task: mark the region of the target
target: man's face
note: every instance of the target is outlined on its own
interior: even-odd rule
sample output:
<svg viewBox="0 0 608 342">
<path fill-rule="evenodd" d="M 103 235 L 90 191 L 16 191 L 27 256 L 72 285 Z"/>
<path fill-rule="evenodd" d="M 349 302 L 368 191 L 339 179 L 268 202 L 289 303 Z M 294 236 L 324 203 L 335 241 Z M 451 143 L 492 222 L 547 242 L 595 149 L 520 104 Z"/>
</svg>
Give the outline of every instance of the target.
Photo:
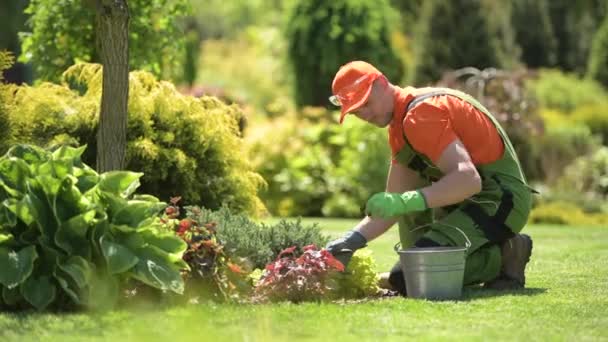
<svg viewBox="0 0 608 342">
<path fill-rule="evenodd" d="M 392 116 L 392 112 L 388 110 L 388 107 L 386 101 L 391 101 L 393 99 L 387 98 L 386 87 L 380 84 L 376 83 L 372 86 L 372 90 L 366 102 L 356 110 L 351 112 L 352 114 L 365 121 L 380 127 L 385 127 L 390 123 Z"/>
</svg>

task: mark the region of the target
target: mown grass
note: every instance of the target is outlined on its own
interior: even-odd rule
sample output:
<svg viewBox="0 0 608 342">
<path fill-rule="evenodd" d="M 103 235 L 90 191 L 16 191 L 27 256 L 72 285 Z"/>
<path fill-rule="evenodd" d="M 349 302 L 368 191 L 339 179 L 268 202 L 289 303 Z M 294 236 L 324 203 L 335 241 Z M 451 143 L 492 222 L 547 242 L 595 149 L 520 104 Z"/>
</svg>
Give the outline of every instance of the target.
<svg viewBox="0 0 608 342">
<path fill-rule="evenodd" d="M 527 289 L 515 292 L 499 292 L 467 287 L 462 300 L 439 302 L 401 298 L 393 298 L 356 303 L 325 303 L 261 305 L 222 305 L 207 303 L 182 307 L 162 308 L 149 304 L 130 310 L 122 310 L 101 314 L 66 314 L 6 313 L 0 314 L 0 341 L 7 341 L 225 341 L 365 340 L 380 341 L 402 341 L 406 338 L 417 340 L 479 340 L 608 341 L 608 228 L 540 226 L 532 226 L 525 229 L 534 239 L 534 253 L 527 272 Z M 369 244 L 380 270 L 388 270 L 397 258 L 392 248 L 398 237 L 394 228 L 384 236 Z M 347 220 L 305 219 L 306 222 L 319 222 L 325 231 L 334 236 L 353 226 L 357 221 Z"/>
</svg>

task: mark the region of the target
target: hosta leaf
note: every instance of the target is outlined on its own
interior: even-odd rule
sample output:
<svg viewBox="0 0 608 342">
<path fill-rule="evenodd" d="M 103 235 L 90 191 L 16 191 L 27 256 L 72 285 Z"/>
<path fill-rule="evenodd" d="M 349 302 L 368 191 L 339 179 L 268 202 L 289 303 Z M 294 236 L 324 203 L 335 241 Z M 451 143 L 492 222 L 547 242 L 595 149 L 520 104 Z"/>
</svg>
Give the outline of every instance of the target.
<svg viewBox="0 0 608 342">
<path fill-rule="evenodd" d="M 25 280 L 32 272 L 35 261 L 38 255 L 34 246 L 30 246 L 22 249 L 18 252 L 4 248 L 0 248 L 0 283 L 11 289 L 17 286 Z"/>
<path fill-rule="evenodd" d="M 156 247 L 151 246 L 147 246 L 136 251 L 139 261 L 132 271 L 133 277 L 149 285 L 165 291 L 172 291 L 181 295 L 184 290 L 184 284 L 180 273 L 176 266 L 172 264 L 168 255 Z"/>
<path fill-rule="evenodd" d="M 58 264 L 59 268 L 70 276 L 77 286 L 82 289 L 88 285 L 90 280 L 91 276 L 93 270 L 91 265 L 88 261 L 83 258 L 79 256 L 71 256 L 65 261 Z"/>
<path fill-rule="evenodd" d="M 17 219 L 16 215 L 9 210 L 4 204 L 4 200 L 0 205 L 0 226 L 7 227 L 14 227 L 17 223 Z M 9 201 L 10 202 L 5 202 L 7 203 L 11 202 Z"/>
<path fill-rule="evenodd" d="M 130 200 L 126 203 L 128 204 L 115 213 L 111 220 L 111 223 L 119 225 L 127 225 L 135 228 L 138 227 L 141 222 L 151 217 L 155 216 L 166 207 L 166 204 L 159 202 L 154 203 L 154 202 Z"/>
<path fill-rule="evenodd" d="M 26 163 L 35 164 L 41 163 L 48 160 L 50 157 L 50 153 L 39 147 L 32 145 L 20 144 L 14 146 L 7 152 L 6 156 L 18 158 L 24 160 Z"/>
<path fill-rule="evenodd" d="M 51 153 L 54 160 L 55 159 L 65 159 L 70 160 L 75 162 L 79 161 L 87 146 L 85 145 L 78 147 L 72 147 L 68 145 L 63 145 Z"/>
<path fill-rule="evenodd" d="M 95 193 L 99 197 L 100 201 L 107 210 L 107 213 L 110 218 L 112 217 L 125 206 L 127 205 L 128 201 L 118 195 L 107 192 L 97 190 Z"/>
<path fill-rule="evenodd" d="M 137 264 L 139 260 L 136 255 L 123 245 L 113 242 L 106 236 L 101 238 L 101 245 L 102 251 L 108 265 L 108 272 L 111 274 L 117 274 L 125 272 Z"/>
<path fill-rule="evenodd" d="M 52 303 L 56 296 L 56 286 L 51 282 L 51 278 L 47 276 L 43 276 L 39 277 L 30 277 L 21 285 L 20 290 L 21 293 L 25 299 L 29 303 L 39 310 L 43 310 L 51 303 Z"/>
<path fill-rule="evenodd" d="M 143 173 L 139 173 L 127 171 L 111 171 L 105 173 L 101 175 L 101 179 L 99 183 L 99 189 L 102 191 L 108 192 L 126 197 L 132 194 L 140 185 L 139 178 L 143 176 Z"/>
<path fill-rule="evenodd" d="M 14 196 L 15 195 L 26 192 L 26 182 L 31 172 L 27 163 L 21 159 L 13 158 L 2 158 L 0 161 L 0 178 L 2 181 L 3 186 L 7 192 Z"/>
<path fill-rule="evenodd" d="M 133 195 L 133 200 L 147 201 L 150 202 L 160 202 L 160 200 L 156 197 L 151 195 L 145 194 L 137 194 Z"/>
<path fill-rule="evenodd" d="M 88 210 L 92 208 L 92 204 L 87 197 L 83 196 L 79 189 L 74 185 L 76 181 L 74 177 L 67 177 L 62 181 L 54 206 L 54 212 L 56 216 L 60 221 L 64 221 L 70 219 L 70 218 L 79 214 L 83 211 Z"/>
<path fill-rule="evenodd" d="M 5 303 L 12 306 L 23 300 L 23 297 L 20 291 L 20 287 L 15 287 L 11 289 L 10 289 L 6 287 L 2 287 L 2 298 L 4 302 Z"/>
<path fill-rule="evenodd" d="M 11 243 L 14 239 L 13 235 L 9 233 L 0 233 L 0 245 L 5 244 Z"/>
<path fill-rule="evenodd" d="M 82 289 L 79 289 L 75 282 L 70 275 L 58 268 L 54 271 L 54 276 L 57 281 L 66 294 L 77 304 L 83 304 L 86 302 L 86 298 L 81 294 L 83 293 Z"/>
<path fill-rule="evenodd" d="M 87 259 L 91 259 L 91 247 L 87 237 L 87 232 L 94 226 L 95 222 L 96 210 L 90 210 L 82 214 L 76 216 L 61 224 L 55 235 L 55 243 L 70 255 L 79 255 Z"/>
<path fill-rule="evenodd" d="M 179 254 L 180 258 L 182 253 L 185 252 L 188 246 L 183 240 L 177 236 L 173 234 L 161 234 L 151 231 L 147 231 L 142 233 L 145 241 L 150 245 L 154 246 L 167 253 L 172 254 Z"/>
<path fill-rule="evenodd" d="M 31 211 L 33 210 L 31 206 L 27 205 L 27 200 L 25 197 L 21 200 L 13 199 L 8 199 L 3 202 L 3 206 L 9 210 L 13 214 L 27 225 L 31 225 L 35 220 L 35 216 L 36 214 Z"/>
</svg>

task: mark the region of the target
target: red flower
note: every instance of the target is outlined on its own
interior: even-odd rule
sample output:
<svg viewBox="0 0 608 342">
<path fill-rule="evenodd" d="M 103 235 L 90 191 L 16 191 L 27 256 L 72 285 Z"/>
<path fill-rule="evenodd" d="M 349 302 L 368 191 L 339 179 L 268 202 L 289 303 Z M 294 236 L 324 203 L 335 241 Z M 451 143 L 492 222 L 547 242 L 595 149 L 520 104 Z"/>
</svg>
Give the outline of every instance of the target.
<svg viewBox="0 0 608 342">
<path fill-rule="evenodd" d="M 170 206 L 165 209 L 165 213 L 168 215 L 172 215 L 176 213 L 176 208 L 172 206 Z"/>
<path fill-rule="evenodd" d="M 177 232 L 178 235 L 181 235 L 190 229 L 191 225 L 191 221 L 189 219 L 185 219 L 180 221 L 179 226 Z"/>
</svg>

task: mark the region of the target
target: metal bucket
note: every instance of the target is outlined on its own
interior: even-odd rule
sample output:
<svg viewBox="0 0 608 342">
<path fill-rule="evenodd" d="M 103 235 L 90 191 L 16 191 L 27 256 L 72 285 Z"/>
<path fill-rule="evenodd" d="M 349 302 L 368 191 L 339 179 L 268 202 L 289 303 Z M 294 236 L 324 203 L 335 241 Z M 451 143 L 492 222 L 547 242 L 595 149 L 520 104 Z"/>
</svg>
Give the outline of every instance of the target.
<svg viewBox="0 0 608 342">
<path fill-rule="evenodd" d="M 407 296 L 414 298 L 421 298 L 439 300 L 456 299 L 461 297 L 462 293 L 466 255 L 466 251 L 471 244 L 467 236 L 460 229 L 453 227 L 461 232 L 467 241 L 467 247 L 432 247 L 420 248 L 416 247 L 404 249 L 400 249 L 400 243 L 395 244 L 395 251 L 399 254 L 401 267 L 405 279 Z"/>
</svg>

